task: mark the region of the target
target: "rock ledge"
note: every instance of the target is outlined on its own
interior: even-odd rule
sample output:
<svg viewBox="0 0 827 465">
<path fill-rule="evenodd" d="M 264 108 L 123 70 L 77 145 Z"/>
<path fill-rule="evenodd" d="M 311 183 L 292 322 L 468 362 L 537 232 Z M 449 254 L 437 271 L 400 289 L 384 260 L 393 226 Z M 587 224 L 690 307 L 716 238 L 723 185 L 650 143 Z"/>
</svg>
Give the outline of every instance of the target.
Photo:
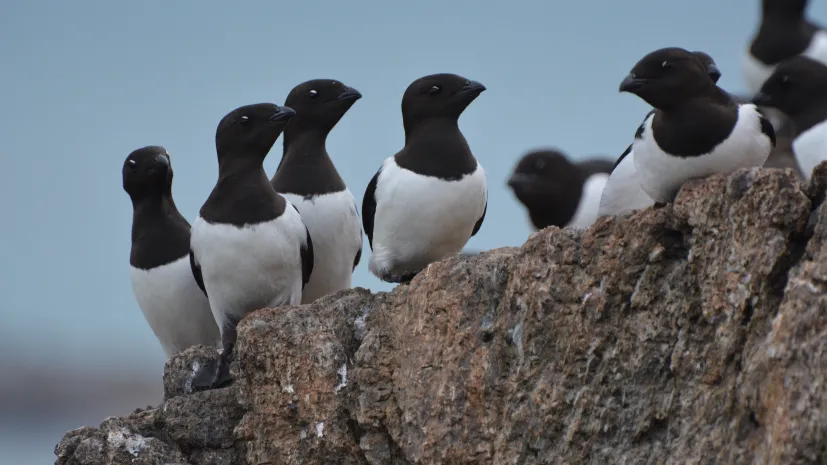
<svg viewBox="0 0 827 465">
<path fill-rule="evenodd" d="M 56 448 L 57 464 L 378 464 L 734 463 L 810 464 L 827 461 L 827 214 L 821 206 L 827 181 L 827 162 L 818 167 L 810 185 L 804 187 L 790 170 L 758 169 L 687 183 L 673 206 L 602 218 L 586 231 L 547 229 L 533 234 L 521 248 L 506 248 L 435 263 L 408 284 L 378 295 L 359 288 L 343 291 L 306 306 L 259 310 L 240 324 L 233 387 L 194 395 L 189 387 L 194 371 L 217 354 L 203 347 L 193 347 L 169 361 L 164 374 L 165 400 L 161 406 L 68 432 Z"/>
</svg>

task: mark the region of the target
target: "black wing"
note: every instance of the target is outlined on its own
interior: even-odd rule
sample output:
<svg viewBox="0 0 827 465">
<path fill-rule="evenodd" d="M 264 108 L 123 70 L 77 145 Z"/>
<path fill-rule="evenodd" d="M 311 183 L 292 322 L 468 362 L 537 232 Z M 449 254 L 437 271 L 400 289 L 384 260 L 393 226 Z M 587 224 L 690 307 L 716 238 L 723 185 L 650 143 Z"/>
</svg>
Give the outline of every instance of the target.
<svg viewBox="0 0 827 465">
<path fill-rule="evenodd" d="M 200 266 L 196 262 L 193 251 L 190 250 L 189 256 L 192 273 L 195 280 L 199 288 L 204 292 L 205 296 L 208 296 L 204 286 L 203 279 Z"/>
<path fill-rule="evenodd" d="M 629 155 L 630 152 L 631 154 L 633 144 L 630 144 L 620 156 L 617 160 L 613 166 L 611 171 L 613 172 L 625 157 Z"/>
<path fill-rule="evenodd" d="M 483 213 L 476 223 L 471 234 L 472 238 L 479 230 L 480 229 L 486 214 L 487 210 L 487 198 Z"/>
<path fill-rule="evenodd" d="M 776 145 L 776 135 L 775 130 L 771 122 L 767 119 L 763 113 L 759 109 L 759 117 L 761 125 L 761 132 L 766 135 L 771 139 L 773 149 Z"/>
<path fill-rule="evenodd" d="M 363 233 L 361 228 L 359 232 L 360 234 L 360 245 L 356 255 L 354 259 L 353 266 L 352 270 L 355 270 L 360 261 L 362 253 L 362 247 Z M 354 198 L 353 207 L 354 205 L 354 212 L 356 212 L 357 217 L 359 216 L 357 206 Z"/>
<path fill-rule="evenodd" d="M 644 131 L 645 122 L 649 117 L 651 115 L 656 111 L 653 109 L 645 116 L 643 121 L 637 129 L 634 138 L 637 139 L 641 139 Z"/>
<path fill-rule="evenodd" d="M 352 269 L 355 270 L 360 261 L 362 253 L 362 249 L 361 246 L 358 250 L 354 260 L 353 267 Z"/>
<path fill-rule="evenodd" d="M 381 167 L 370 181 L 363 196 L 362 211 L 362 221 L 364 232 L 368 236 L 369 244 L 372 251 L 372 240 L 376 207 L 375 191 L 377 186 L 378 177 L 381 172 Z"/>
<path fill-rule="evenodd" d="M 306 236 L 306 244 L 302 244 L 300 247 L 300 253 L 302 268 L 302 290 L 310 279 L 314 265 L 314 254 L 312 240 L 309 231 L 305 224 Z"/>
</svg>

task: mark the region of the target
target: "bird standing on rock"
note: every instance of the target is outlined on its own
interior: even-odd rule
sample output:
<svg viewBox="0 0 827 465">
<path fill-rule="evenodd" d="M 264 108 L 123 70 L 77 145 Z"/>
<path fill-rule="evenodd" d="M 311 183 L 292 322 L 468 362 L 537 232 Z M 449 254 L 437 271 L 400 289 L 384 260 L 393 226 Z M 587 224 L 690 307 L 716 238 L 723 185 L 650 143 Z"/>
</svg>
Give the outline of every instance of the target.
<svg viewBox="0 0 827 465">
<path fill-rule="evenodd" d="M 813 169 L 821 162 L 827 159 L 827 66 L 819 62 L 804 56 L 797 56 L 779 65 L 771 76 L 764 84 L 761 90 L 754 98 L 754 103 L 777 108 L 791 118 L 799 132 L 792 142 L 793 153 L 806 179 L 811 177 Z"/>
<path fill-rule="evenodd" d="M 274 190 L 263 168 L 263 161 L 287 123 L 296 113 L 290 108 L 267 103 L 239 107 L 226 115 L 217 126 L 216 141 L 219 169 L 218 180 L 192 227 L 190 256 L 193 273 L 209 297 L 211 309 L 220 330 L 224 349 L 216 367 L 203 367 L 193 381 L 193 387 L 198 390 L 220 387 L 230 383 L 229 363 L 236 340 L 236 328 L 239 321 L 248 313 L 261 308 L 300 304 L 303 286 L 309 281 L 313 267 L 313 251 L 311 239 L 298 211 Z"/>
<path fill-rule="evenodd" d="M 485 89 L 484 85 L 454 74 L 435 74 L 416 79 L 405 91 L 402 101 L 403 124 L 405 132 L 405 147 L 387 160 L 369 183 L 363 198 L 362 220 L 372 251 L 368 269 L 385 282 L 408 282 L 429 264 L 460 252 L 468 240 L 480 230 L 487 207 L 487 189 L 485 172 L 473 155 L 465 138 L 458 128 L 458 119 L 463 112 Z"/>
<path fill-rule="evenodd" d="M 331 293 L 351 287 L 352 272 L 360 261 L 362 246 L 362 230 L 354 198 L 337 171 L 326 149 L 326 137 L 344 115 L 361 96 L 357 90 L 332 79 L 318 79 L 305 82 L 295 87 L 288 95 L 285 105 L 295 110 L 296 114 L 284 130 L 284 153 L 277 171 L 271 181 L 273 188 L 297 208 L 309 231 L 314 247 L 314 271 L 302 294 L 302 303 L 306 304 Z"/>
<path fill-rule="evenodd" d="M 133 151 L 125 160 L 122 173 L 124 190 L 129 194 L 133 205 L 132 242 L 130 254 L 131 282 L 136 299 L 149 325 L 162 347 L 167 358 L 193 345 L 200 344 L 219 348 L 220 342 L 219 331 L 211 312 L 207 297 L 199 288 L 190 266 L 189 256 L 190 244 L 190 224 L 179 212 L 173 200 L 171 190 L 173 175 L 169 154 L 161 146 L 148 146 Z"/>
<path fill-rule="evenodd" d="M 621 84 L 619 90 L 637 95 L 655 108 L 646 118 L 635 134 L 633 145 L 635 167 L 643 190 L 657 202 L 663 204 L 671 202 L 684 182 L 696 178 L 703 178 L 717 173 L 728 174 L 740 168 L 762 166 L 775 144 L 775 133 L 771 124 L 753 103 L 736 103 L 730 95 L 721 89 L 709 78 L 706 67 L 689 51 L 679 48 L 665 48 L 654 51 L 640 60 Z"/>
<path fill-rule="evenodd" d="M 631 143 L 620 156 L 612 168 L 610 176 L 602 192 L 598 214 L 599 216 L 619 214 L 628 211 L 646 208 L 653 205 L 655 201 L 641 188 L 634 163 L 634 154 Z M 711 56 L 701 51 L 691 52 L 704 66 L 709 77 L 716 84 L 721 76 L 721 72 Z"/>
<path fill-rule="evenodd" d="M 521 158 L 508 182 L 509 186 L 520 201 L 527 208 L 533 226 L 538 230 L 550 226 L 587 228 L 597 219 L 601 195 L 612 168 L 612 161 L 596 159 L 573 163 L 562 153 L 556 150 L 536 150 L 528 153 Z"/>
</svg>

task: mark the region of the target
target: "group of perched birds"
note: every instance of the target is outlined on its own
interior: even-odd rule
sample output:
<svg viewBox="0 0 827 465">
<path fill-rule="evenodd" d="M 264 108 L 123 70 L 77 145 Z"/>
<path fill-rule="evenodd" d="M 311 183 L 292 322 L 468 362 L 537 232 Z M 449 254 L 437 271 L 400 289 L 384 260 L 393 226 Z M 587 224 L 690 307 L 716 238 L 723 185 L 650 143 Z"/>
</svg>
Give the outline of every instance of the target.
<svg viewBox="0 0 827 465">
<path fill-rule="evenodd" d="M 734 97 L 716 86 L 722 72 L 708 53 L 666 48 L 655 52 L 639 62 L 619 90 L 637 95 L 654 108 L 645 118 L 628 148 L 616 159 L 593 157 L 578 163 L 571 161 L 558 149 L 537 150 L 527 153 L 517 164 L 508 184 L 517 198 L 527 208 L 532 225 L 538 229 L 550 226 L 587 227 L 599 217 L 659 205 L 673 197 L 684 180 L 732 171 L 740 167 L 759 166 L 794 169 L 802 179 L 808 179 L 814 167 L 827 158 L 827 108 L 827 31 L 806 18 L 807 0 L 762 0 L 762 22 L 743 57 L 742 68 L 750 97 Z M 689 65 L 691 54 L 698 62 Z"/>
<path fill-rule="evenodd" d="M 434 74 L 417 79 L 404 91 L 401 108 L 406 145 L 396 154 L 387 158 L 366 187 L 359 213 L 355 199 L 339 175 L 325 147 L 328 134 L 362 94 L 332 78 L 311 80 L 294 87 L 283 105 L 263 103 L 242 106 L 223 116 L 216 130 L 218 181 L 192 225 L 177 211 L 171 192 L 173 173 L 168 152 L 161 146 L 146 146 L 130 153 L 123 165 L 123 186 L 133 202 L 131 280 L 138 304 L 168 357 L 196 343 L 224 348 L 216 364 L 201 369 L 192 383 L 197 390 L 221 387 L 231 382 L 229 367 L 239 321 L 250 312 L 261 308 L 310 303 L 325 295 L 351 287 L 351 277 L 362 256 L 363 231 L 372 251 L 367 268 L 385 282 L 406 283 L 431 263 L 456 254 L 480 230 L 487 210 L 487 177 L 458 127 L 459 116 L 486 89 L 482 84 L 454 74 Z M 634 135 L 632 143 L 615 162 L 595 160 L 574 164 L 557 150 L 533 151 L 520 160 L 508 183 L 536 226 L 587 227 L 599 216 L 671 203 L 684 181 L 764 165 L 777 142 L 776 127 L 796 133 L 791 150 L 806 175 L 818 161 L 827 158 L 827 73 L 827 33 L 805 20 L 805 0 L 763 0 L 763 22 L 747 55 L 745 69 L 754 88 L 753 101 L 736 98 L 716 85 L 722 73 L 710 55 L 674 47 L 656 50 L 640 59 L 618 89 L 637 96 L 653 106 Z M 283 132 L 283 157 L 272 179 L 264 172 L 263 161 Z M 769 119 L 757 105 L 781 110 Z"/>
<path fill-rule="evenodd" d="M 363 228 L 372 251 L 368 266 L 371 272 L 386 282 L 406 282 L 431 263 L 460 252 L 468 240 L 480 230 L 488 203 L 485 172 L 476 160 L 458 126 L 459 115 L 486 89 L 482 84 L 454 74 L 434 74 L 417 79 L 406 89 L 401 102 L 406 145 L 394 156 L 387 158 L 368 184 L 362 201 L 361 223 L 355 199 L 342 180 L 326 150 L 326 137 L 361 95 L 357 90 L 331 78 L 302 82 L 290 92 L 283 107 L 269 102 L 242 106 L 226 114 L 215 131 L 219 178 L 191 227 L 177 209 L 171 195 L 173 172 L 168 152 L 161 146 L 146 146 L 130 153 L 123 165 L 123 186 L 133 202 L 132 248 L 130 258 L 132 284 L 138 303 L 168 357 L 196 343 L 224 347 L 216 366 L 201 371 L 192 384 L 201 390 L 230 383 L 229 363 L 236 337 L 236 325 L 247 313 L 262 308 L 307 303 L 351 285 L 351 277 L 362 256 Z M 264 171 L 263 162 L 282 132 L 284 136 L 283 158 L 271 180 Z"/>
</svg>

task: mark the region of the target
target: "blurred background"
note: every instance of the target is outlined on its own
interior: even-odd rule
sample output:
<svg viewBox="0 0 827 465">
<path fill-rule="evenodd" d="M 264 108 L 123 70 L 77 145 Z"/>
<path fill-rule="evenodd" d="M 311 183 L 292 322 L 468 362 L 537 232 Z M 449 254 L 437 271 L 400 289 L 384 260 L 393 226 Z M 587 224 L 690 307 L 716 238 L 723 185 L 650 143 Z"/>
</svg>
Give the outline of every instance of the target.
<svg viewBox="0 0 827 465">
<path fill-rule="evenodd" d="M 331 134 L 327 149 L 360 205 L 365 186 L 383 161 L 403 146 L 400 107 L 401 94 L 411 81 L 425 74 L 450 71 L 484 83 L 489 89 L 464 113 L 459 124 L 489 178 L 489 204 L 485 225 L 466 247 L 479 250 L 522 244 L 531 232 L 526 213 L 504 184 L 518 158 L 531 147 L 559 147 L 572 158 L 600 155 L 615 159 L 631 140 L 648 107 L 633 95 L 617 93 L 619 83 L 639 58 L 658 47 L 677 46 L 710 52 L 724 74 L 718 85 L 736 94 L 744 90 L 739 60 L 759 22 L 759 0 L 728 2 L 717 0 L 584 0 L 575 2 L 525 1 L 494 2 L 421 0 L 398 5 L 376 0 L 278 2 L 251 0 L 234 4 L 212 0 L 167 2 L 147 0 L 141 2 L 5 0 L 0 4 L 0 109 L 2 240 L 0 244 L 0 313 L 0 456 L 5 464 L 40 464 L 53 462 L 53 448 L 67 429 L 97 424 L 105 417 L 160 403 L 163 353 L 134 300 L 129 280 L 131 205 L 121 186 L 121 165 L 129 151 L 153 143 L 168 148 L 175 172 L 173 191 L 179 209 L 191 222 L 217 179 L 213 132 L 221 116 L 239 105 L 265 101 L 282 103 L 292 86 L 311 78 L 336 78 L 364 93 Z M 368 274 L 366 255 L 355 273 L 354 284 L 382 292 L 392 288 Z M 815 0 L 809 9 L 811 18 L 827 20 L 827 1 Z M 282 151 L 280 140 L 265 163 L 269 173 L 274 173 Z"/>
</svg>

